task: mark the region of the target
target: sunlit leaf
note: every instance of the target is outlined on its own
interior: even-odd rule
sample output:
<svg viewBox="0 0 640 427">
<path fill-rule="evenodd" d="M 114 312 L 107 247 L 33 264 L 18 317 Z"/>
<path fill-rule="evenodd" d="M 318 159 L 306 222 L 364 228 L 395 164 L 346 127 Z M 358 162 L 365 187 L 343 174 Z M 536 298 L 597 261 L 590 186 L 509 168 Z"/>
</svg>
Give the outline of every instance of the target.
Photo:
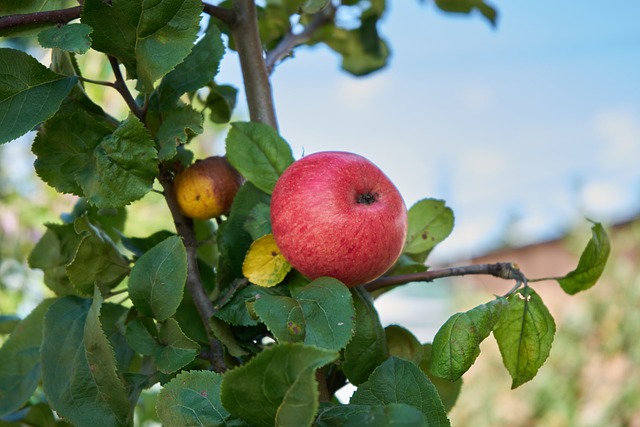
<svg viewBox="0 0 640 427">
<path fill-rule="evenodd" d="M 562 278 L 558 279 L 559 284 L 566 293 L 572 295 L 590 288 L 597 282 L 605 268 L 611 250 L 609 238 L 604 228 L 601 224 L 597 223 L 592 228 L 592 236 L 581 255 L 576 269 L 566 275 Z"/>
<path fill-rule="evenodd" d="M 242 267 L 244 276 L 252 283 L 265 287 L 271 287 L 280 283 L 291 269 L 291 266 L 281 253 L 275 242 L 274 238 L 272 234 L 268 234 L 254 241 L 251 245 L 249 251 L 246 256 Z"/>
<path fill-rule="evenodd" d="M 541 298 L 532 289 L 527 287 L 508 297 L 508 305 L 503 311 L 493 331 L 494 336 L 498 344 L 504 364 L 512 378 L 512 388 L 516 388 L 534 377 L 549 355 L 556 329 L 554 320 Z"/>
</svg>

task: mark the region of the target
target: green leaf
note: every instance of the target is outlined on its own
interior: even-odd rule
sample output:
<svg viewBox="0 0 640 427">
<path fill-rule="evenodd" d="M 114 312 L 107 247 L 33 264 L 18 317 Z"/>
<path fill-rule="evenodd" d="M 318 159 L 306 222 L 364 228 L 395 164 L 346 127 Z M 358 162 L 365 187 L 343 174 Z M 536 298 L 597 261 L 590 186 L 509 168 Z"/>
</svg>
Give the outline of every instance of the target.
<svg viewBox="0 0 640 427">
<path fill-rule="evenodd" d="M 534 377 L 549 355 L 556 328 L 554 320 L 538 294 L 530 288 L 526 287 L 507 298 L 509 305 L 504 310 L 493 331 L 494 336 L 498 344 L 504 364 L 512 378 L 512 389 L 517 387 L 530 380 Z"/>
<path fill-rule="evenodd" d="M 83 24 L 67 24 L 69 25 L 55 26 L 41 31 L 38 35 L 38 41 L 43 48 L 55 48 L 80 54 L 86 53 L 90 47 L 91 43 L 90 35 L 93 30 L 90 26 Z"/>
<path fill-rule="evenodd" d="M 56 299 L 45 299 L 25 318 L 17 325 L 0 349 L 0 416 L 8 414 L 20 408 L 31 396 L 36 389 L 40 380 L 41 365 L 40 360 L 40 346 L 42 341 L 43 319 L 48 309 Z"/>
<path fill-rule="evenodd" d="M 338 280 L 327 277 L 322 277 L 313 281 L 306 286 L 293 298 L 272 296 L 266 295 L 256 300 L 253 307 L 256 313 L 273 333 L 280 342 L 297 342 L 302 340 L 307 345 L 312 345 L 330 350 L 339 350 L 345 347 L 350 340 L 353 334 L 355 311 L 349 289 Z"/>
<path fill-rule="evenodd" d="M 436 6 L 441 10 L 446 12 L 455 13 L 469 14 L 476 11 L 480 12 L 494 27 L 497 23 L 497 18 L 498 14 L 495 8 L 486 3 L 484 0 L 435 0 Z"/>
<path fill-rule="evenodd" d="M 376 368 L 367 381 L 361 384 L 351 397 L 350 404 L 376 406 L 400 403 L 412 406 L 420 410 L 426 417 L 428 426 L 439 427 L 451 426 L 442 403 L 434 386 L 423 372 L 413 363 L 396 357 L 392 357 Z"/>
<path fill-rule="evenodd" d="M 445 202 L 441 200 L 431 199 L 422 199 L 411 207 L 408 212 L 408 229 L 406 241 L 403 252 L 410 254 L 418 254 L 430 250 L 439 243 L 443 241 L 453 231 L 454 219 L 453 213 L 450 208 L 445 206 Z"/>
<path fill-rule="evenodd" d="M 357 386 L 367 380 L 372 371 L 389 357 L 384 330 L 381 325 L 378 313 L 373 303 L 373 297 L 362 287 L 350 288 L 356 313 L 355 333 L 344 351 L 344 360 L 342 366 L 343 371 L 349 381 Z"/>
<path fill-rule="evenodd" d="M 160 161 L 169 160 L 177 155 L 177 147 L 181 144 L 187 143 L 192 136 L 201 134 L 203 131 L 203 117 L 202 113 L 188 106 L 184 106 L 163 114 L 163 119 L 157 133 L 157 138 L 160 148 L 158 155 Z"/>
<path fill-rule="evenodd" d="M 61 192 L 84 195 L 91 204 L 101 208 L 121 207 L 141 198 L 150 191 L 158 169 L 155 145 L 148 131 L 136 117 L 130 115 L 114 132 L 85 111 L 77 109 L 72 115 L 57 115 L 46 123 L 40 130 L 33 144 L 33 151 L 38 157 L 35 163 L 36 172 L 46 182 Z"/>
<path fill-rule="evenodd" d="M 77 171 L 76 177 L 89 202 L 98 207 L 121 207 L 141 198 L 151 190 L 154 179 L 158 173 L 157 156 L 154 142 L 149 132 L 137 118 L 131 114 L 111 135 L 103 139 L 91 154 L 90 162 L 85 164 L 83 168 Z"/>
<path fill-rule="evenodd" d="M 221 307 L 217 307 L 216 317 L 232 325 L 239 326 L 254 326 L 258 324 L 256 318 L 252 316 L 248 309 L 247 305 L 250 304 L 253 306 L 254 302 L 266 295 L 282 296 L 284 292 L 282 287 L 266 288 L 251 284 L 249 284 L 234 294 L 232 298 L 225 304 Z"/>
<path fill-rule="evenodd" d="M 87 315 L 84 330 L 84 348 L 86 352 L 86 360 L 98 394 L 104 401 L 104 409 L 109 409 L 122 425 L 121 421 L 129 418 L 129 404 L 127 391 L 117 372 L 115 354 L 104 332 L 101 321 L 101 309 L 104 302 L 100 291 L 96 288 L 91 306 Z"/>
<path fill-rule="evenodd" d="M 422 361 L 423 349 L 422 345 L 414 335 L 407 329 L 398 325 L 389 325 L 384 329 L 385 333 L 387 346 L 389 355 L 410 361 L 417 365 Z"/>
<path fill-rule="evenodd" d="M 92 35 L 93 42 L 92 48 L 118 58 L 126 66 L 127 78 L 138 78 L 137 89 L 145 93 L 151 93 L 155 81 L 162 77 L 183 61 L 191 51 L 196 40 L 202 7 L 200 0 L 164 0 L 160 2 L 150 2 L 142 0 L 85 0 L 81 20 L 95 29 Z"/>
<path fill-rule="evenodd" d="M 220 62 L 224 56 L 225 50 L 220 31 L 212 19 L 204 35 L 193 48 L 187 57 L 163 78 L 157 90 L 157 94 L 160 101 L 160 111 L 171 109 L 183 94 L 195 91 L 211 82 L 218 71 Z"/>
<path fill-rule="evenodd" d="M 105 293 L 116 286 L 130 273 L 129 262 L 124 258 L 108 235 L 91 223 L 88 218 L 84 216 L 76 220 L 74 224 L 77 233 L 83 236 L 72 261 L 66 267 L 66 272 L 75 289 L 82 295 L 93 295 L 95 285 Z"/>
<path fill-rule="evenodd" d="M 157 327 L 151 318 L 135 318 L 127 324 L 126 338 L 130 346 L 136 351 L 141 354 L 153 357 L 159 370 L 165 373 L 172 373 L 182 368 L 192 361 L 196 356 L 200 346 L 185 335 L 177 322 L 171 317 Z"/>
<path fill-rule="evenodd" d="M 210 91 L 206 100 L 206 105 L 210 110 L 209 117 L 212 122 L 220 124 L 228 123 L 231 120 L 232 114 L 236 104 L 238 90 L 234 87 L 227 85 L 210 85 Z"/>
<path fill-rule="evenodd" d="M 330 2 L 330 0 L 305 0 L 301 6 L 302 11 L 305 13 L 313 14 L 318 12 L 325 8 Z"/>
<path fill-rule="evenodd" d="M 256 205 L 260 203 L 270 204 L 270 197 L 250 183 L 245 183 L 241 187 L 236 195 L 229 214 L 228 220 L 222 223 L 218 232 L 217 241 L 221 256 L 228 265 L 235 278 L 242 278 L 242 265 L 246 254 L 253 240 L 251 236 L 245 229 L 245 224 L 249 216 Z M 219 275 L 218 280 L 223 279 Z"/>
<path fill-rule="evenodd" d="M 257 203 L 247 217 L 244 224 L 244 228 L 251 236 L 253 240 L 255 240 L 272 232 L 270 220 L 270 208 L 268 204 L 264 203 Z"/>
<path fill-rule="evenodd" d="M 566 293 L 572 295 L 590 288 L 597 282 L 604 270 L 611 250 L 609 238 L 604 228 L 600 223 L 596 223 L 592 228 L 592 236 L 581 255 L 576 269 L 566 275 L 562 278 L 558 279 L 559 284 Z"/>
<path fill-rule="evenodd" d="M 76 232 L 73 224 L 46 224 L 47 230 L 38 242 L 29 256 L 28 261 L 30 267 L 42 269 L 44 273 L 44 282 L 55 294 L 60 296 L 80 293 L 74 287 L 69 278 L 66 269 L 67 265 L 73 261 L 79 245 L 83 237 Z"/>
<path fill-rule="evenodd" d="M 41 64 L 34 58 L 21 51 L 7 48 L 0 48 L 0 144 L 10 141 L 19 137 L 54 115 L 59 108 L 63 100 L 72 89 L 77 80 L 75 77 L 62 76 L 51 71 Z"/>
<path fill-rule="evenodd" d="M 118 379 L 114 369 L 115 363 L 109 354 L 108 343 L 100 331 L 98 315 L 100 300 L 83 299 L 67 295 L 51 305 L 45 317 L 43 340 L 41 351 L 43 389 L 53 409 L 61 416 L 76 425 L 118 426 L 127 424 L 129 406 L 124 386 L 117 383 Z"/>
<path fill-rule="evenodd" d="M 290 164 L 294 161 L 290 146 L 272 127 L 258 122 L 234 122 L 228 134 L 226 140 L 226 154 L 229 161 L 247 180 L 266 193 L 271 194 L 278 178 Z"/>
<path fill-rule="evenodd" d="M 473 364 L 480 353 L 480 344 L 490 334 L 508 304 L 504 298 L 498 298 L 488 303 L 478 306 L 466 312 L 457 313 L 450 317 L 434 336 L 430 372 L 434 375 L 454 382 L 463 375 Z"/>
<path fill-rule="evenodd" d="M 20 317 L 16 315 L 6 314 L 0 314 L 0 335 L 6 335 L 10 334 L 21 321 Z"/>
<path fill-rule="evenodd" d="M 160 392 L 156 403 L 158 416 L 163 424 L 169 426 L 219 426 L 244 425 L 244 423 L 231 421 L 231 414 L 224 408 L 220 399 L 220 393 L 222 381 L 222 375 L 209 371 L 190 371 L 181 373 L 164 386 Z"/>
<path fill-rule="evenodd" d="M 336 352 L 300 344 L 279 344 L 264 350 L 244 365 L 227 372 L 223 378 L 221 398 L 224 407 L 232 414 L 245 420 L 254 427 L 270 427 L 275 425 L 290 426 L 301 426 L 310 425 L 318 408 L 318 386 L 315 376 L 315 370 L 335 360 L 339 356 Z"/>
<path fill-rule="evenodd" d="M 342 405 L 330 407 L 324 410 L 321 410 L 314 424 L 314 427 L 359 427 L 363 426 L 372 427 L 430 427 L 425 416 L 419 409 L 409 405 L 400 403 L 392 403 L 387 405 L 372 406 L 364 405 Z"/>
<path fill-rule="evenodd" d="M 160 243 L 140 257 L 132 269 L 129 282 L 129 295 L 136 308 L 142 313 L 159 321 L 163 321 L 173 315 L 180 304 L 187 276 L 187 261 L 186 250 L 180 237 L 172 236 Z"/>
<path fill-rule="evenodd" d="M 432 344 L 423 344 L 423 357 L 419 364 L 419 366 L 423 372 L 427 375 L 436 388 L 447 413 L 449 413 L 457 401 L 460 394 L 463 383 L 463 379 L 462 378 L 452 381 L 438 377 L 430 373 L 430 369 L 432 362 Z"/>
</svg>

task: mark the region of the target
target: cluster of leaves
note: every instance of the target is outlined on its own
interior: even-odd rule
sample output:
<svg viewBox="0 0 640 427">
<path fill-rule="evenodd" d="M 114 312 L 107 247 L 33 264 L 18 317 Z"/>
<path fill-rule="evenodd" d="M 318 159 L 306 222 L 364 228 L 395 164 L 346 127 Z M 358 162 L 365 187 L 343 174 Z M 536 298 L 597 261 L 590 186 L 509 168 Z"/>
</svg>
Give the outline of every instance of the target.
<svg viewBox="0 0 640 427">
<path fill-rule="evenodd" d="M 7 421 L 37 425 L 131 425 L 142 391 L 161 383 L 156 414 L 165 425 L 321 425 L 449 425 L 446 413 L 454 404 L 463 376 L 479 354 L 479 343 L 493 331 L 515 387 L 531 379 L 547 358 L 555 330 L 554 322 L 538 295 L 525 282 L 508 295 L 448 319 L 432 343 L 421 344 L 409 330 L 397 325 L 382 327 L 371 294 L 364 286 L 351 289 L 331 277 L 309 281 L 293 270 L 282 273 L 276 261 L 267 264 L 270 275 L 246 260 L 252 246 L 269 245 L 269 196 L 280 174 L 294 161 L 289 145 L 274 128 L 255 122 L 233 122 L 226 141 L 226 156 L 248 181 L 240 188 L 229 214 L 218 221 L 190 221 L 172 209 L 171 178 L 193 160 L 187 144 L 202 131 L 207 118 L 217 123 L 230 121 L 237 90 L 214 82 L 224 50 L 222 34 L 227 28 L 212 18 L 200 36 L 202 4 L 199 0 L 165 0 L 152 6 L 141 0 L 84 0 L 79 23 L 47 28 L 37 34 L 41 45 L 53 51 L 49 69 L 22 50 L 0 48 L 0 142 L 7 142 L 37 128 L 33 147 L 37 175 L 59 192 L 80 196 L 75 209 L 55 224 L 50 224 L 29 257 L 30 266 L 44 270 L 44 282 L 53 293 L 22 321 L 4 324 L 2 331 L 10 334 L 0 350 L 0 413 Z M 409 230 L 403 254 L 388 275 L 421 274 L 430 251 L 453 231 L 453 212 L 440 200 L 424 199 L 409 209 Z M 323 41 L 343 55 L 345 68 L 357 75 L 380 67 L 370 52 L 386 53 L 374 28 L 386 5 L 381 1 L 343 1 L 344 7 L 361 7 L 360 29 L 343 31 L 331 20 L 332 31 L 321 30 L 308 43 Z M 87 96 L 76 57 L 90 48 L 108 56 L 116 81 L 100 83 L 121 93 L 132 111 L 123 121 L 115 119 Z M 158 180 L 179 231 L 159 230 L 144 238 L 126 237 L 127 206 L 150 192 Z M 326 13 L 328 1 L 267 1 L 259 21 L 263 46 L 268 50 L 290 35 L 292 18 L 299 9 Z M 563 288 L 572 294 L 595 284 L 610 250 L 605 232 L 598 224 L 576 271 L 561 280 Z M 359 387 L 346 405 L 331 400 L 333 394 L 347 382 Z M 35 10 L 35 2 L 9 2 L 12 13 Z M 119 63 L 135 83 L 138 99 L 133 98 L 121 75 Z M 193 283 L 205 294 L 211 311 L 204 317 Z M 468 12 L 484 2 L 441 2 L 437 4 L 469 3 Z M 298 20 L 304 24 L 318 15 L 301 14 Z M 55 420 L 52 410 L 65 420 Z"/>
</svg>

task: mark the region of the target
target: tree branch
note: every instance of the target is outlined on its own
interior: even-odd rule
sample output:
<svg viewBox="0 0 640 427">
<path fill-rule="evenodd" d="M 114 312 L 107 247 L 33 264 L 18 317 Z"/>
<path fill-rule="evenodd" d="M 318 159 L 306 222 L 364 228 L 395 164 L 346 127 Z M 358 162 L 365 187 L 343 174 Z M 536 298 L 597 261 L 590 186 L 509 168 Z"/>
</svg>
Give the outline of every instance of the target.
<svg viewBox="0 0 640 427">
<path fill-rule="evenodd" d="M 145 123 L 146 112 L 144 108 L 141 108 L 133 97 L 127 86 L 124 78 L 120 70 L 118 60 L 109 54 L 108 58 L 115 77 L 115 81 L 112 85 L 120 94 L 133 114 L 143 123 Z"/>
<path fill-rule="evenodd" d="M 334 19 L 336 8 L 332 5 L 330 5 L 322 11 L 314 15 L 312 19 L 304 28 L 301 32 L 297 33 L 290 32 L 286 34 L 276 47 L 267 53 L 265 61 L 268 73 L 272 74 L 276 65 L 289 55 L 295 47 L 307 42 L 317 30 Z"/>
<path fill-rule="evenodd" d="M 230 27 L 233 27 L 236 21 L 236 15 L 234 11 L 230 9 L 225 8 L 203 2 L 203 11 L 213 17 L 218 19 Z"/>
<path fill-rule="evenodd" d="M 67 9 L 55 10 L 33 13 L 12 15 L 0 17 L 0 31 L 25 26 L 41 24 L 65 24 L 80 17 L 82 6 L 76 6 Z"/>
<path fill-rule="evenodd" d="M 210 319 L 215 313 L 213 305 L 207 294 L 199 272 L 197 251 L 198 245 L 193 226 L 193 221 L 181 213 L 173 187 L 173 180 L 171 172 L 161 165 L 159 180 L 163 187 L 166 201 L 172 215 L 177 232 L 181 237 L 185 246 L 187 255 L 187 277 L 186 286 L 194 302 L 197 311 L 206 330 L 209 341 L 210 352 L 206 353 L 215 372 L 224 372 L 226 368 L 223 349 L 221 344 L 214 336 L 210 326 Z"/>
<path fill-rule="evenodd" d="M 232 31 L 236 47 L 240 60 L 243 79 L 251 120 L 269 125 L 277 130 L 278 128 L 269 76 L 265 62 L 262 45 L 259 34 L 256 6 L 254 0 L 233 0 L 233 6 L 236 16 L 236 21 Z"/>
<path fill-rule="evenodd" d="M 44 24 L 65 24 L 75 19 L 80 18 L 82 6 L 76 6 L 71 8 L 23 14 L 19 14 L 0 17 L 0 30 L 4 30 L 31 25 Z M 235 14 L 232 10 L 203 2 L 203 11 L 208 14 L 220 20 L 229 26 L 233 26 L 235 22 Z"/>
<path fill-rule="evenodd" d="M 448 277 L 471 275 L 489 275 L 508 280 L 515 280 L 520 284 L 527 284 L 527 279 L 514 263 L 497 263 L 495 264 L 482 264 L 433 270 L 417 273 L 403 275 L 382 277 L 369 283 L 364 286 L 367 291 L 371 292 L 398 285 L 405 284 L 412 282 L 430 282 L 436 279 Z"/>
</svg>

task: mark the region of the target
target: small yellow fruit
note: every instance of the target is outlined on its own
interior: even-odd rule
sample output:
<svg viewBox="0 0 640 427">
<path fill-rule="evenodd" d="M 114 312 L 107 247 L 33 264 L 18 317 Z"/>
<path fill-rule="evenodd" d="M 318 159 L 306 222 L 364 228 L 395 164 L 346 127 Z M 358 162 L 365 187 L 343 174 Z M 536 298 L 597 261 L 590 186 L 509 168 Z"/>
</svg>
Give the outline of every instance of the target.
<svg viewBox="0 0 640 427">
<path fill-rule="evenodd" d="M 174 189 L 179 207 L 184 215 L 197 219 L 208 219 L 217 217 L 228 212 L 235 196 L 243 181 L 242 177 L 228 162 L 225 157 L 213 156 L 205 159 L 199 160 L 183 171 L 176 175 L 174 182 Z"/>
</svg>

